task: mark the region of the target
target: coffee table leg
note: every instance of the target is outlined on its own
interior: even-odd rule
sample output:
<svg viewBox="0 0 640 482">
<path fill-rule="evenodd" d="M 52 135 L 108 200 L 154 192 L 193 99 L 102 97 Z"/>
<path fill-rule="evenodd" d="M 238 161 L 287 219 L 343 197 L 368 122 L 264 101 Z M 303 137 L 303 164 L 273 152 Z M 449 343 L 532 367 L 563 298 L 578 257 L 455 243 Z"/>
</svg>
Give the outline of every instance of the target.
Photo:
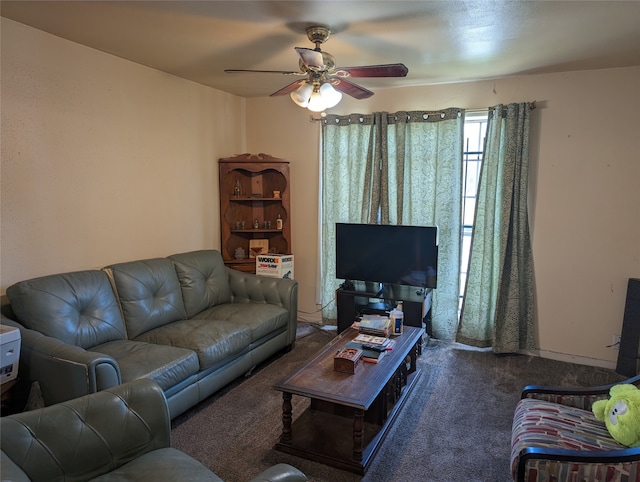
<svg viewBox="0 0 640 482">
<path fill-rule="evenodd" d="M 292 436 L 291 426 L 292 422 L 292 403 L 291 405 L 292 393 L 283 392 L 283 399 L 282 414 L 283 428 L 281 438 L 281 442 L 287 442 L 291 440 Z"/>
<path fill-rule="evenodd" d="M 355 409 L 354 412 L 353 437 L 353 459 L 358 462 L 362 461 L 363 448 L 364 432 L 364 410 L 359 409 Z"/>
<path fill-rule="evenodd" d="M 413 348 L 410 353 L 410 368 L 409 373 L 412 373 L 416 371 L 417 367 L 418 346 L 417 343 Z"/>
</svg>

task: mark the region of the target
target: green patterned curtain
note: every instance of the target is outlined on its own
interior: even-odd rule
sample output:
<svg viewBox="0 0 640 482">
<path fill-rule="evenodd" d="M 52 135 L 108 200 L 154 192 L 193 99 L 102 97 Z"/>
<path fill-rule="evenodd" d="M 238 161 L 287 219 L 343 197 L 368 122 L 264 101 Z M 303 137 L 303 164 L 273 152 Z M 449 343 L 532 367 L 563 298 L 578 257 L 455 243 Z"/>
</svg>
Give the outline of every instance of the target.
<svg viewBox="0 0 640 482">
<path fill-rule="evenodd" d="M 492 346 L 495 353 L 514 353 L 522 349 L 534 349 L 533 324 L 533 263 L 528 218 L 527 199 L 528 195 L 530 103 L 498 105 L 490 109 L 490 113 L 478 195 L 467 282 L 457 341 L 474 346 L 485 347 Z"/>
<path fill-rule="evenodd" d="M 438 225 L 440 238 L 438 284 L 433 303 L 433 332 L 439 339 L 455 339 L 459 288 L 461 184 L 464 116 L 460 108 L 434 112 L 420 112 L 375 113 L 369 116 L 355 114 L 348 116 L 329 115 L 323 121 L 322 211 L 321 300 L 325 302 L 334 298 L 338 282 L 335 277 L 335 222 L 343 222 L 418 225 Z M 335 305 L 323 310 L 325 321 L 332 322 L 335 317 Z"/>
<path fill-rule="evenodd" d="M 335 274 L 335 223 L 340 222 L 371 223 L 378 206 L 372 207 L 372 200 L 379 198 L 380 182 L 380 170 L 375 162 L 375 128 L 373 115 L 352 114 L 348 116 L 331 116 L 331 123 L 326 117 L 323 121 L 322 132 L 321 200 L 321 234 L 321 254 L 320 265 L 321 277 L 318 303 L 324 305 L 335 297 L 335 292 L 338 283 Z M 323 311 L 323 322 L 335 323 L 336 315 L 336 306 L 330 303 Z"/>
<path fill-rule="evenodd" d="M 461 109 L 451 108 L 434 112 L 399 112 L 389 116 L 388 142 L 389 154 L 388 172 L 389 196 L 389 223 L 408 225 L 437 225 L 439 237 L 438 270 L 438 287 L 433 293 L 432 324 L 433 336 L 443 340 L 455 340 L 458 322 L 459 284 L 462 184 L 462 158 L 464 138 L 464 114 Z"/>
</svg>

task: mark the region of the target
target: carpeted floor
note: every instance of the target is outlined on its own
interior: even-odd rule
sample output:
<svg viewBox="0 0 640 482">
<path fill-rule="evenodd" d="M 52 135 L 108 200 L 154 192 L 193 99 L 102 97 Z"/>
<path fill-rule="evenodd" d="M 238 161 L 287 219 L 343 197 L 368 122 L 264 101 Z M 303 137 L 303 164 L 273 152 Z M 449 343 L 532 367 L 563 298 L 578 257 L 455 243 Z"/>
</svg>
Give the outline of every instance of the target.
<svg viewBox="0 0 640 482">
<path fill-rule="evenodd" d="M 295 350 L 256 368 L 250 377 L 238 381 L 174 420 L 172 430 L 172 445 L 200 460 L 226 482 L 245 482 L 269 466 L 281 462 L 290 463 L 304 472 L 311 481 L 325 482 L 464 481 L 509 481 L 509 449 L 512 415 L 521 390 L 527 384 L 578 386 L 598 385 L 620 380 L 621 376 L 609 370 L 526 356 L 496 356 L 488 350 L 471 349 L 462 345 L 431 340 L 418 361 L 422 374 L 415 388 L 364 477 L 276 451 L 273 447 L 281 432 L 281 393 L 270 388 L 330 340 L 335 334 L 312 325 L 300 324 Z M 293 418 L 308 406 L 308 399 L 293 396 Z"/>
</svg>

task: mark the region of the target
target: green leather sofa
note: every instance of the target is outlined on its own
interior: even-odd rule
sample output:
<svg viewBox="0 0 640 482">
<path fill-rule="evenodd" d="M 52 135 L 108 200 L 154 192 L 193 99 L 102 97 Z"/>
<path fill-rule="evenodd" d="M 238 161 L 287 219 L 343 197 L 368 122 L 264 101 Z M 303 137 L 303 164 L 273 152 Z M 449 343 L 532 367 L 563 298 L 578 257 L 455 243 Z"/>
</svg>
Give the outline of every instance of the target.
<svg viewBox="0 0 640 482">
<path fill-rule="evenodd" d="M 292 349 L 296 337 L 298 285 L 296 280 L 263 277 L 226 268 L 217 250 L 202 250 L 158 258 L 114 264 L 102 269 L 50 275 L 14 284 L 5 290 L 9 304 L 4 304 L 2 323 L 19 326 L 21 333 L 20 377 L 39 383 L 43 401 L 47 406 L 119 385 L 124 382 L 144 378 L 151 378 L 161 387 L 167 400 L 171 419 L 177 416 L 280 351 Z"/>
<path fill-rule="evenodd" d="M 135 481 L 218 482 L 223 481 L 202 464 L 186 454 L 170 446 L 170 418 L 163 392 L 156 383 L 148 379 L 141 379 L 72 400 L 40 409 L 0 418 L 0 446 L 1 450 L 0 471 L 2 481 L 22 482 L 27 481 Z M 303 473 L 288 464 L 277 464 L 258 475 L 252 482 L 301 482 L 307 480 Z"/>
</svg>

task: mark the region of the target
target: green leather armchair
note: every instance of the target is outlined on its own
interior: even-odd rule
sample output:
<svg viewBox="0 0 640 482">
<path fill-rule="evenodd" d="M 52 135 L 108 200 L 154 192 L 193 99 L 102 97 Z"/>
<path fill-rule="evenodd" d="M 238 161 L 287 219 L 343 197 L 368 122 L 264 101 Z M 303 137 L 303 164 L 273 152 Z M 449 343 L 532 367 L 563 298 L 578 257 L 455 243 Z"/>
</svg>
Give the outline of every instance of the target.
<svg viewBox="0 0 640 482">
<path fill-rule="evenodd" d="M 136 480 L 155 481 L 218 481 L 222 480 L 202 464 L 186 454 L 170 447 L 170 418 L 164 394 L 158 385 L 150 379 L 140 379 L 75 399 L 40 409 L 0 418 L 1 477 L 3 481 L 129 481 Z M 278 464 L 258 475 L 252 482 L 278 481 L 283 482 L 302 482 L 307 480 L 303 473 L 286 464 Z"/>
</svg>

